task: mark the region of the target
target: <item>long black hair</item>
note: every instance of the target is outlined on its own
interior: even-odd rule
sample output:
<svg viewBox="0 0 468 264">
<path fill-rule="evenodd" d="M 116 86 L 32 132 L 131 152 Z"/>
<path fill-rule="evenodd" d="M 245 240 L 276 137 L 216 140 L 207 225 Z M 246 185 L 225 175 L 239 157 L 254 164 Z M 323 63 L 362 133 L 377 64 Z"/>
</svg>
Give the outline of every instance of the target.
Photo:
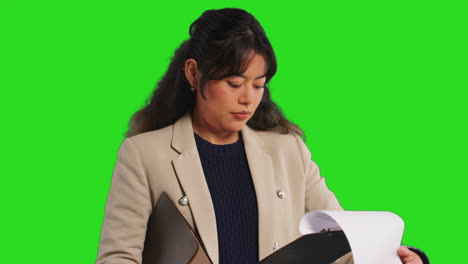
<svg viewBox="0 0 468 264">
<path fill-rule="evenodd" d="M 300 135 L 304 135 L 298 126 L 286 119 L 279 108 L 272 100 L 267 85 L 276 72 L 277 68 L 277 61 L 272 47 L 262 27 L 253 15 L 244 10 L 236 8 L 226 8 L 215 10 L 207 10 L 196 20 L 189 27 L 190 38 L 186 40 L 177 48 L 166 73 L 158 83 L 150 99 L 148 99 L 144 107 L 134 113 L 129 123 L 129 129 L 126 134 L 127 137 L 162 128 L 172 124 L 186 113 L 192 111 L 195 104 L 195 94 L 190 91 L 190 85 L 185 75 L 185 61 L 190 58 L 195 59 L 201 74 L 197 84 L 204 99 L 204 88 L 208 80 L 219 80 L 234 75 L 239 75 L 245 72 L 253 56 L 249 56 L 253 52 L 264 57 L 267 69 L 265 86 L 263 96 L 259 105 L 251 119 L 247 122 L 248 126 L 256 130 L 274 130 L 284 134 L 289 133 L 296 133 Z"/>
</svg>

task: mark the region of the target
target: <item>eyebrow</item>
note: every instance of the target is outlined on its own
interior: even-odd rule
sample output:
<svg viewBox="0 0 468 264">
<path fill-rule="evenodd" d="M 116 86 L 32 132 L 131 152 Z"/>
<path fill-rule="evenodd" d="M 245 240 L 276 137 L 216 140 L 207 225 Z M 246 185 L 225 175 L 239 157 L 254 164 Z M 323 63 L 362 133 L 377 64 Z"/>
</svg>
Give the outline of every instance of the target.
<svg viewBox="0 0 468 264">
<path fill-rule="evenodd" d="M 247 76 L 246 76 L 242 74 L 234 74 L 233 76 L 243 77 L 243 78 L 247 79 Z M 266 75 L 265 73 L 264 75 L 256 77 L 255 79 L 260 79 L 267 76 Z"/>
</svg>

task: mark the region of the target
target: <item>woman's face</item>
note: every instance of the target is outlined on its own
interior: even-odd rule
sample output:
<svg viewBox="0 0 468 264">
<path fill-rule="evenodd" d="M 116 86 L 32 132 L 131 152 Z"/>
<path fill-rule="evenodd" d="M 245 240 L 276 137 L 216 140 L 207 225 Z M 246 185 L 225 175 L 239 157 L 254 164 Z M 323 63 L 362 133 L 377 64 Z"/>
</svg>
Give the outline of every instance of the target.
<svg viewBox="0 0 468 264">
<path fill-rule="evenodd" d="M 199 91 L 196 92 L 196 103 L 194 111 L 195 116 L 194 121 L 194 128 L 198 127 L 204 130 L 224 136 L 240 131 L 256 110 L 261 100 L 264 90 L 266 67 L 265 58 L 261 55 L 255 54 L 250 64 L 244 73 L 239 76 L 232 76 L 219 80 L 209 80 L 204 90 L 206 99 L 202 97 Z"/>
</svg>

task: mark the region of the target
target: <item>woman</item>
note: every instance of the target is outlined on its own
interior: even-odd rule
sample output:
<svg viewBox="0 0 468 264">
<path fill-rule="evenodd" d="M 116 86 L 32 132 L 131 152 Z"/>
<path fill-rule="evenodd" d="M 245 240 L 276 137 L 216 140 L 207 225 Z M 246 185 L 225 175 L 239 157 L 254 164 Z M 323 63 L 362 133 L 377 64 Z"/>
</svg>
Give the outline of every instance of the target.
<svg viewBox="0 0 468 264">
<path fill-rule="evenodd" d="M 287 120 L 272 100 L 267 85 L 276 72 L 275 54 L 261 26 L 252 15 L 241 9 L 226 8 L 218 10 L 208 10 L 190 26 L 190 37 L 178 48 L 166 73 L 159 83 L 148 104 L 132 117 L 130 129 L 119 151 L 119 158 L 114 170 L 102 231 L 97 263 L 141 263 L 148 218 L 161 192 L 166 192 L 190 225 L 196 231 L 213 263 L 256 263 L 281 247 L 299 237 L 298 224 L 305 212 L 312 210 L 343 210 L 335 196 L 327 187 L 300 136 L 302 132 L 297 126 Z M 422 263 L 417 254 L 403 247 L 398 252 L 405 263 Z M 336 263 L 352 263 L 349 254 Z"/>
</svg>

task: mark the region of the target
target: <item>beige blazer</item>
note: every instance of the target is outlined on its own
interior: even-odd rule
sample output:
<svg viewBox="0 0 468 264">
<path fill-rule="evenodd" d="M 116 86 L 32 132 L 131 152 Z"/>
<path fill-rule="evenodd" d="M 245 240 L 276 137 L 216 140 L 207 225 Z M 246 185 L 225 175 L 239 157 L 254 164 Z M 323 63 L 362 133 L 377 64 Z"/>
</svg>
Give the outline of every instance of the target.
<svg viewBox="0 0 468 264">
<path fill-rule="evenodd" d="M 118 154 L 118 160 L 115 166 L 106 205 L 97 260 L 97 264 L 141 264 L 147 221 L 152 209 L 161 193 L 166 192 L 192 227 L 199 234 L 209 256 L 214 264 L 218 264 L 218 242 L 215 216 L 211 198 L 205 178 L 195 142 L 190 114 L 188 113 L 172 125 L 161 129 L 140 134 L 126 139 L 122 142 Z M 245 126 L 241 131 L 247 158 L 257 196 L 259 224 L 259 256 L 261 260 L 277 249 L 299 237 L 299 222 L 304 213 L 311 210 L 325 209 L 330 210 L 343 210 L 334 194 L 326 186 L 325 179 L 320 176 L 318 167 L 311 159 L 311 154 L 301 138 L 292 134 L 285 135 L 274 132 L 259 132 Z M 182 196 L 188 196 L 189 204 L 184 206 L 177 203 Z M 277 195 L 282 191 L 285 195 Z"/>
</svg>

